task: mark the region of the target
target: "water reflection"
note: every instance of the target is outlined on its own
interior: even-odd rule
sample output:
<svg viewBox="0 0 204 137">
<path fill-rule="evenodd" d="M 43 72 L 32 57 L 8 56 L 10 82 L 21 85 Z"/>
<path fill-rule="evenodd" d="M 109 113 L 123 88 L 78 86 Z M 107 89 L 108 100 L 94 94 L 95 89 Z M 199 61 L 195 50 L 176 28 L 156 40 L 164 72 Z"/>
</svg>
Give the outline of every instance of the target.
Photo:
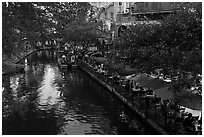
<svg viewBox="0 0 204 137">
<path fill-rule="evenodd" d="M 25 72 L 26 73 L 12 76 L 3 76 L 3 85 L 2 100 L 3 104 L 2 107 L 3 111 L 2 115 L 3 125 L 3 134 L 25 134 L 32 135 L 36 134 L 57 135 L 55 134 L 63 135 L 70 134 L 72 135 L 97 134 L 150 134 L 154 133 L 151 129 L 147 128 L 130 112 L 114 97 L 106 92 L 104 88 L 102 87 L 87 75 L 79 70 L 60 70 L 54 62 L 53 58 L 51 54 L 47 54 L 48 57 L 44 58 L 45 54 L 41 52 L 39 56 L 31 57 L 29 58 L 38 59 L 34 62 L 28 58 L 28 64 Z"/>
<path fill-rule="evenodd" d="M 41 109 L 46 109 L 42 107 L 45 106 L 47 106 L 45 107 L 52 105 L 50 106 L 57 104 L 58 104 L 58 102 L 64 101 L 61 98 L 61 91 L 59 89 L 58 83 L 55 83 L 55 79 L 57 76 L 55 75 L 60 73 L 55 73 L 54 67 L 53 69 L 51 66 L 52 65 L 46 65 L 44 71 L 44 76 L 41 84 L 39 90 L 38 88 L 39 96 L 38 102 L 41 107 Z"/>
</svg>

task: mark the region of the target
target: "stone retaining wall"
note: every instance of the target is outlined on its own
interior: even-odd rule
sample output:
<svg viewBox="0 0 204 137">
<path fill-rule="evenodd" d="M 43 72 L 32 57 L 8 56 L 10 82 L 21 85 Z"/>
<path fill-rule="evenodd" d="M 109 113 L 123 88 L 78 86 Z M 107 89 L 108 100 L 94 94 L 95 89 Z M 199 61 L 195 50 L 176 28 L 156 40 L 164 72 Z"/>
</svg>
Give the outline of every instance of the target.
<svg viewBox="0 0 204 137">
<path fill-rule="evenodd" d="M 146 118 L 144 113 L 142 113 L 128 101 L 121 95 L 112 87 L 101 80 L 93 74 L 87 69 L 84 67 L 83 66 L 84 64 L 88 65 L 86 63 L 82 62 L 80 63 L 79 64 L 79 68 L 86 72 L 89 75 L 97 81 L 109 91 L 114 95 L 124 104 L 136 114 L 147 124 L 157 131 L 160 134 L 164 135 L 168 135 L 168 134 L 163 128 L 158 125 L 153 121 L 150 119 Z"/>
</svg>

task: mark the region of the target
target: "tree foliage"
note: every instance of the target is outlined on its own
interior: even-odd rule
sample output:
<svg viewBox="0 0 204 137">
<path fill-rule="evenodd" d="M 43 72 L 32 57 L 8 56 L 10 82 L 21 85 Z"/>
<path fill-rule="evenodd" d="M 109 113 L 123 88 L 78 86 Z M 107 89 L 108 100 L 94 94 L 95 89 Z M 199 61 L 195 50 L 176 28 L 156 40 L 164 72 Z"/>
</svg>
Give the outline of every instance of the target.
<svg viewBox="0 0 204 137">
<path fill-rule="evenodd" d="M 201 79 L 202 71 L 201 73 L 202 65 L 202 9 L 202 3 L 182 3 L 178 9 L 172 14 L 166 18 L 159 24 L 139 24 L 131 27 L 118 39 L 118 43 L 117 48 L 123 51 L 127 56 L 129 53 L 128 60 L 142 72 L 151 74 L 160 71 L 159 73 L 164 75 L 165 78 L 171 78 L 173 81 L 173 85 L 179 90 L 184 87 L 188 87 L 189 88 L 193 86 L 197 87 L 201 87 Z"/>
<path fill-rule="evenodd" d="M 84 45 L 84 46 L 88 46 L 86 45 L 97 43 L 98 39 L 102 36 L 102 22 L 98 22 L 92 21 L 91 22 L 87 22 L 75 23 L 75 22 L 70 25 L 67 26 L 64 31 L 64 39 L 67 41 L 71 41 L 76 43 L 80 43 Z"/>
<path fill-rule="evenodd" d="M 31 45 L 34 46 L 36 41 L 43 41 L 55 38 L 62 38 L 62 34 L 64 31 L 65 27 L 73 23 L 77 23 L 81 22 L 85 20 L 90 20 L 94 13 L 92 7 L 89 3 L 85 2 L 48 2 L 50 3 L 44 2 L 2 2 L 2 40 L 3 54 L 8 56 L 15 55 L 19 50 L 21 51 L 25 48 L 22 44 L 25 39 L 31 42 Z"/>
</svg>

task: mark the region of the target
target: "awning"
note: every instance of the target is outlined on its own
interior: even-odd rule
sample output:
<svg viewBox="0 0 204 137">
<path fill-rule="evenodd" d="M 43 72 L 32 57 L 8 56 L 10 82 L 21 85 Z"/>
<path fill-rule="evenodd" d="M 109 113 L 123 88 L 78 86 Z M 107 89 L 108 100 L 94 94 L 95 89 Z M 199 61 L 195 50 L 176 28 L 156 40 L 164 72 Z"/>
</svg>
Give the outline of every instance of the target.
<svg viewBox="0 0 204 137">
<path fill-rule="evenodd" d="M 100 53 L 94 53 L 89 56 L 91 57 L 105 57 Z"/>
<path fill-rule="evenodd" d="M 146 74 L 138 74 L 140 75 L 136 75 L 135 77 L 130 78 L 130 80 L 136 81 L 134 82 L 141 84 L 139 85 L 143 86 L 148 83 L 151 79 L 154 79 L 150 77 Z"/>
<path fill-rule="evenodd" d="M 158 89 L 154 90 L 154 94 L 164 100 L 165 99 L 169 99 L 170 100 L 174 98 L 174 94 L 172 90 L 171 91 L 169 87 L 165 87 Z"/>
<path fill-rule="evenodd" d="M 194 94 L 190 92 L 187 93 L 181 96 L 176 96 L 176 100 L 178 101 L 178 104 L 191 109 L 194 110 L 202 110 L 202 96 L 200 95 Z"/>
<path fill-rule="evenodd" d="M 159 89 L 165 87 L 167 87 L 166 81 L 165 83 L 163 80 L 156 78 L 149 80 L 149 82 L 143 86 L 145 87 L 153 89 Z"/>
<path fill-rule="evenodd" d="M 117 70 L 118 74 L 122 76 L 125 76 L 135 74 L 137 73 L 137 70 Z"/>
<path fill-rule="evenodd" d="M 97 62 L 101 62 L 101 63 L 109 61 L 108 60 L 108 59 L 104 57 L 97 57 L 93 59 Z"/>
<path fill-rule="evenodd" d="M 89 56 L 90 56 L 90 55 L 94 53 L 95 52 L 89 52 L 85 54 Z"/>
<path fill-rule="evenodd" d="M 135 76 L 137 74 L 132 74 L 124 77 L 127 79 L 129 79 Z"/>
<path fill-rule="evenodd" d="M 190 113 L 192 113 L 193 116 L 199 116 L 200 117 L 201 116 L 201 112 L 203 111 L 199 110 L 196 110 L 190 109 L 185 107 L 185 112 Z"/>
</svg>

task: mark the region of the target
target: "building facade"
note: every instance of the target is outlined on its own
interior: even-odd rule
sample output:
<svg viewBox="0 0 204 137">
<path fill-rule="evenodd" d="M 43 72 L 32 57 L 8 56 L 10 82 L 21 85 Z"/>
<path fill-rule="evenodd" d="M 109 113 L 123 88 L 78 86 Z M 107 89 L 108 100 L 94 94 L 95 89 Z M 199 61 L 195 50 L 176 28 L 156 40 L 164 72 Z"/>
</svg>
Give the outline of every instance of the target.
<svg viewBox="0 0 204 137">
<path fill-rule="evenodd" d="M 98 15 L 98 19 L 101 20 L 103 21 L 101 22 L 103 22 L 106 29 L 110 30 L 111 28 L 111 23 L 115 21 L 116 19 L 116 12 L 114 10 L 114 3 L 110 3 L 107 7 L 102 7 L 101 10 Z"/>
<path fill-rule="evenodd" d="M 116 5 L 118 5 L 118 11 L 116 19 L 116 23 L 119 24 L 123 24 L 130 25 L 131 23 L 143 21 L 156 21 L 161 20 L 166 16 L 172 13 L 173 9 L 175 8 L 178 3 L 174 2 L 124 2 Z"/>
<path fill-rule="evenodd" d="M 166 16 L 172 13 L 172 12 L 174 8 L 179 3 L 173 2 L 112 2 L 106 7 L 102 8 L 98 15 L 98 19 L 103 21 L 104 23 L 105 29 L 107 29 L 113 32 L 112 39 L 116 36 L 117 38 L 118 34 L 118 30 L 119 30 L 121 26 L 126 26 L 127 28 L 127 26 L 139 23 L 147 23 L 145 22 L 152 23 L 157 23 L 161 20 Z"/>
</svg>

